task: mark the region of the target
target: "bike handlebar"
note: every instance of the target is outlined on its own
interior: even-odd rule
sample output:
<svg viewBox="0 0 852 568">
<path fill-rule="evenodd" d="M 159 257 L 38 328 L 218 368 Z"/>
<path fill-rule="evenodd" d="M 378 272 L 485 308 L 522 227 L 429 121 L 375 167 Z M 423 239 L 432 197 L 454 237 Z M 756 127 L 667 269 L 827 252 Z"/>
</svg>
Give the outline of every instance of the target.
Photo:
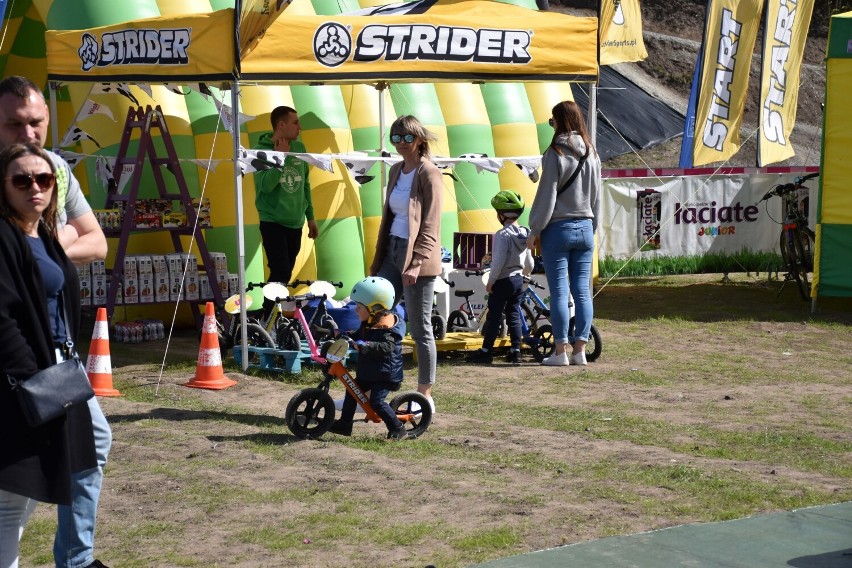
<svg viewBox="0 0 852 568">
<path fill-rule="evenodd" d="M 307 285 L 309 286 L 314 283 L 320 280 L 295 280 L 287 284 L 288 287 L 295 287 L 301 285 Z M 328 283 L 335 287 L 339 288 L 343 288 L 343 281 L 335 282 L 329 281 Z"/>
<path fill-rule="evenodd" d="M 471 271 L 465 270 L 465 276 L 481 276 L 485 274 L 486 270 L 478 269 Z"/>
<path fill-rule="evenodd" d="M 814 173 L 808 174 L 804 176 L 795 178 L 794 181 L 795 184 L 799 185 L 811 179 L 818 177 L 820 175 L 819 171 Z"/>
<path fill-rule="evenodd" d="M 524 283 L 530 285 L 535 288 L 537 288 L 543 290 L 546 288 L 533 280 L 530 276 L 524 275 L 523 278 Z"/>
</svg>

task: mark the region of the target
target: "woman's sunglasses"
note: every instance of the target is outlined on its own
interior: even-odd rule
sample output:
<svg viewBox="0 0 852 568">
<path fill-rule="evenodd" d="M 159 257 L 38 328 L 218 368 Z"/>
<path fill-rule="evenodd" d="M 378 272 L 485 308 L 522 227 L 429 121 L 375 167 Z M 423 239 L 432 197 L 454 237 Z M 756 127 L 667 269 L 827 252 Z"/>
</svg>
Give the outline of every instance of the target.
<svg viewBox="0 0 852 568">
<path fill-rule="evenodd" d="M 28 174 L 18 174 L 5 178 L 11 181 L 14 188 L 23 191 L 29 190 L 35 182 L 41 190 L 48 190 L 54 187 L 56 179 L 54 173 L 40 173 L 33 176 Z"/>
<path fill-rule="evenodd" d="M 551 117 L 548 121 L 548 123 L 550 127 L 554 127 L 555 126 L 555 122 L 553 118 Z"/>
<path fill-rule="evenodd" d="M 404 140 L 407 143 L 413 143 L 416 138 L 416 136 L 412 134 L 406 134 L 402 135 L 398 134 L 392 134 L 390 138 L 392 144 L 397 144 Z"/>
</svg>

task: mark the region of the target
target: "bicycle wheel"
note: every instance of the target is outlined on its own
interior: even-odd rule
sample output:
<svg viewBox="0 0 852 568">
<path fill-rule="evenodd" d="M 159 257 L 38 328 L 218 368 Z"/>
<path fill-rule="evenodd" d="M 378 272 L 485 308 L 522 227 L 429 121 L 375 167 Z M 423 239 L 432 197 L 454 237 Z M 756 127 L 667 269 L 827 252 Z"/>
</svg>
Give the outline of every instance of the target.
<svg viewBox="0 0 852 568">
<path fill-rule="evenodd" d="M 810 242 L 806 233 L 797 230 L 794 234 L 794 240 L 796 252 L 796 263 L 795 263 L 797 278 L 797 284 L 802 298 L 806 301 L 810 299 L 810 286 L 808 274 L 813 263 L 812 251 L 805 248 L 810 249 Z"/>
<path fill-rule="evenodd" d="M 299 335 L 293 327 L 290 321 L 282 318 L 283 321 L 279 320 L 278 325 L 276 325 L 276 343 L 278 348 L 282 350 L 295 351 L 301 351 L 301 341 Z"/>
<path fill-rule="evenodd" d="M 247 341 L 248 345 L 258 347 L 264 347 L 275 348 L 275 342 L 269 334 L 263 327 L 256 323 L 251 322 L 246 324 L 247 334 Z M 235 333 L 234 344 L 234 348 L 240 348 L 242 341 L 242 328 L 240 325 Z M 253 353 L 249 353 L 249 364 L 259 364 L 260 360 L 259 354 Z"/>
<path fill-rule="evenodd" d="M 602 351 L 602 342 L 600 334 L 596 327 L 592 323 L 590 330 L 590 335 L 586 345 L 586 362 L 594 362 L 600 355 Z M 568 332 L 569 336 L 574 335 L 575 317 L 572 317 L 569 322 Z"/>
<path fill-rule="evenodd" d="M 552 328 L 550 324 L 543 324 L 536 329 L 532 336 L 534 340 L 531 344 L 535 360 L 540 362 L 545 358 L 550 356 L 553 352 L 555 347 L 555 343 L 553 337 Z"/>
<path fill-rule="evenodd" d="M 447 329 L 447 325 L 446 322 L 442 316 L 438 314 L 432 314 L 431 319 L 431 323 L 433 331 L 433 335 L 435 340 L 441 340 L 445 338 Z"/>
<path fill-rule="evenodd" d="M 432 414 L 431 406 L 427 398 L 419 392 L 409 392 L 396 395 L 389 404 L 392 410 L 399 416 L 409 416 L 410 418 L 402 420 L 403 425 L 407 432 L 417 437 L 423 434 L 428 428 L 431 422 Z"/>
<path fill-rule="evenodd" d="M 786 264 L 788 271 L 787 278 L 795 280 L 799 293 L 803 300 L 807 301 L 810 297 L 810 287 L 808 281 L 807 271 L 803 267 L 800 259 L 804 258 L 804 254 L 800 237 L 796 231 L 789 235 L 790 228 L 782 232 L 780 240 L 782 257 Z"/>
<path fill-rule="evenodd" d="M 467 315 L 460 310 L 454 310 L 449 315 L 446 328 L 448 332 L 454 332 L 467 330 L 469 325 L 469 320 Z"/>
<path fill-rule="evenodd" d="M 308 388 L 297 393 L 288 403 L 285 413 L 285 423 L 293 434 L 299 438 L 318 438 L 328 431 L 334 421 L 335 415 L 334 401 L 328 392 L 318 388 Z"/>
</svg>

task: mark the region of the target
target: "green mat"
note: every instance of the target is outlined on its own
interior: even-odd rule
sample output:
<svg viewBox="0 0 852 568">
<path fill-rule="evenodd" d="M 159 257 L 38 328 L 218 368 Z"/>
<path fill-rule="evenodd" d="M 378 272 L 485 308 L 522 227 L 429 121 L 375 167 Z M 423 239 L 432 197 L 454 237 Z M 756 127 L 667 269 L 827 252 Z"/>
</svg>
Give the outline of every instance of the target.
<svg viewBox="0 0 852 568">
<path fill-rule="evenodd" d="M 526 554 L 481 564 L 480 568 L 534 568 L 557 567 L 608 568 L 670 568 L 674 567 L 729 568 L 852 568 L 852 502 L 721 522 L 687 525 L 627 536 L 610 537 Z"/>
</svg>

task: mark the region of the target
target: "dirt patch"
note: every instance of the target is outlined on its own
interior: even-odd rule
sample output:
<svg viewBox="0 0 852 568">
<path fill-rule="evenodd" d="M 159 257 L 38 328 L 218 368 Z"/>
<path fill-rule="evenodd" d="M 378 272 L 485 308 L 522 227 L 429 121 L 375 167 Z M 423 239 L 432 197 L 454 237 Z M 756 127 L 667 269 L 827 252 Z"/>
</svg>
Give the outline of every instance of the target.
<svg viewBox="0 0 852 568">
<path fill-rule="evenodd" d="M 723 519 L 850 499 L 852 443 L 848 346 L 852 340 L 852 305 L 848 300 L 824 299 L 815 318 L 790 288 L 775 300 L 780 283 L 737 274 L 732 284 L 722 284 L 720 275 L 660 279 L 628 279 L 598 284 L 595 322 L 604 338 L 602 358 L 584 368 L 545 368 L 528 359 L 519 368 L 501 362 L 488 367 L 464 364 L 460 353 L 441 353 L 435 397 L 439 413 L 422 439 L 394 444 L 385 442 L 382 425 L 358 423 L 351 439 L 329 434 L 318 440 L 298 440 L 283 424 L 284 407 L 293 395 L 317 379 L 317 375 L 251 376 L 228 369 L 238 386 L 220 391 L 187 389 L 198 347 L 192 332 L 179 334 L 169 345 L 170 368 L 164 373 L 143 358 L 161 360 L 165 343 L 140 347 L 114 344 L 112 356 L 115 384 L 126 396 L 100 400 L 115 433 L 99 514 L 98 556 L 110 565 L 135 566 L 469 566 L 486 560 L 616 534 L 627 534 L 691 522 Z M 48 566 L 49 556 L 39 563 L 25 533 L 24 566 Z M 55 512 L 48 506 L 38 508 L 33 526 L 49 526 Z M 412 388 L 416 371 L 408 360 L 405 388 Z"/>
</svg>

